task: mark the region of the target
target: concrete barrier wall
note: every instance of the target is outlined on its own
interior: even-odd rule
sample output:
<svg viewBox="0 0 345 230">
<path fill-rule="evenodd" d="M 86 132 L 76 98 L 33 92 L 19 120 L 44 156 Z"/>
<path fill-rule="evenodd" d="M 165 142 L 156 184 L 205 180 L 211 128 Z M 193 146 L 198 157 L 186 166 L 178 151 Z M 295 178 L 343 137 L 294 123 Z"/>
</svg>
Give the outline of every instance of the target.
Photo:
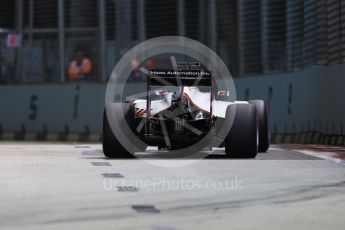
<svg viewBox="0 0 345 230">
<path fill-rule="evenodd" d="M 343 105 L 345 97 L 345 66 L 341 65 L 330 68 L 322 67 L 315 67 L 299 72 L 240 78 L 235 80 L 238 100 L 253 99 L 264 99 L 269 106 L 270 120 L 270 128 L 272 133 L 287 134 L 314 131 L 326 134 L 343 135 L 343 126 L 345 122 L 345 109 Z M 97 134 L 101 133 L 101 123 L 104 104 L 105 85 L 99 84 L 66 84 L 50 85 L 12 85 L 0 86 L 0 133 L 10 132 L 15 133 L 93 133 Z M 128 86 L 128 94 L 134 93 L 145 87 L 144 83 Z"/>
<path fill-rule="evenodd" d="M 4 99 L 0 104 L 1 113 L 0 114 L 0 122 L 3 131 L 16 132 L 20 131 L 24 128 L 28 132 L 42 132 L 45 128 L 47 132 L 62 132 L 67 129 L 71 132 L 84 132 L 88 125 L 90 132 L 100 132 L 101 128 L 100 115 L 104 106 L 104 97 L 105 87 L 102 85 L 77 85 L 71 84 L 69 85 L 30 85 L 8 86 L 2 86 L 0 90 L 0 97 Z"/>
<path fill-rule="evenodd" d="M 326 134 L 330 134 L 337 135 L 344 134 L 345 114 L 345 108 L 343 105 L 345 97 L 345 66 L 340 65 L 331 68 L 321 67 L 316 67 L 306 70 L 298 72 L 276 75 L 238 79 L 236 82 L 238 98 L 242 99 L 246 99 L 246 91 L 249 92 L 249 98 L 255 98 L 264 99 L 269 106 L 271 133 L 295 133 L 309 131 L 317 131 Z"/>
</svg>

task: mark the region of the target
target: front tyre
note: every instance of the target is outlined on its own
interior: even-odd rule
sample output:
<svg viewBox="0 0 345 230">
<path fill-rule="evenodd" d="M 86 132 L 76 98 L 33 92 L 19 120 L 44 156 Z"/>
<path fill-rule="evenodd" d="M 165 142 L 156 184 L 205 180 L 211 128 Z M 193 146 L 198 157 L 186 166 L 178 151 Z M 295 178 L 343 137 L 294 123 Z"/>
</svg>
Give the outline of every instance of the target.
<svg viewBox="0 0 345 230">
<path fill-rule="evenodd" d="M 233 123 L 231 128 L 229 132 L 224 141 L 224 145 L 226 154 L 229 158 L 255 158 L 258 152 L 258 124 L 256 110 L 255 106 L 248 104 L 232 104 L 227 107 L 225 121 L 225 125 L 230 125 L 233 118 Z"/>
</svg>

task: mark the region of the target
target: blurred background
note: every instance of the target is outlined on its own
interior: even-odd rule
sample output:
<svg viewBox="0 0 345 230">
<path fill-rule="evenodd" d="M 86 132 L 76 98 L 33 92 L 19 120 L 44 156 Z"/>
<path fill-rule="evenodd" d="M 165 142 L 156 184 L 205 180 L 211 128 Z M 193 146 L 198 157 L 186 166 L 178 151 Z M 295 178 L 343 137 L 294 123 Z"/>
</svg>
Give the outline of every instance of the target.
<svg viewBox="0 0 345 230">
<path fill-rule="evenodd" d="M 181 35 L 197 40 L 215 50 L 228 66 L 233 75 L 239 77 L 249 75 L 289 72 L 298 70 L 315 65 L 331 65 L 343 63 L 345 59 L 345 15 L 345 2 L 341 0 L 184 0 L 161 1 L 157 0 L 13 0 L 15 1 L 0 1 L 0 38 L 1 44 L 0 55 L 1 71 L 0 80 L 2 84 L 13 83 L 29 83 L 64 82 L 68 81 L 68 66 L 73 59 L 76 51 L 82 49 L 85 56 L 93 62 L 92 81 L 101 82 L 106 81 L 114 65 L 126 51 L 141 41 L 158 36 L 171 35 Z"/>
<path fill-rule="evenodd" d="M 37 134 L 33 139 L 42 139 L 42 134 L 51 133 L 101 133 L 101 118 L 104 105 L 105 84 L 115 64 L 127 51 L 140 42 L 157 36 L 178 35 L 194 39 L 213 49 L 223 60 L 230 70 L 235 80 L 238 100 L 257 99 L 264 99 L 269 106 L 271 134 L 298 134 L 312 131 L 325 135 L 344 135 L 345 113 L 343 102 L 345 95 L 345 1 L 341 0 L 147 0 L 14 0 L 0 2 L 0 97 L 5 99 L 0 102 L 0 138 L 4 139 L 6 132 L 12 132 L 19 139 L 29 133 Z M 75 74 L 77 62 L 85 63 L 85 73 L 82 79 Z"/>
</svg>

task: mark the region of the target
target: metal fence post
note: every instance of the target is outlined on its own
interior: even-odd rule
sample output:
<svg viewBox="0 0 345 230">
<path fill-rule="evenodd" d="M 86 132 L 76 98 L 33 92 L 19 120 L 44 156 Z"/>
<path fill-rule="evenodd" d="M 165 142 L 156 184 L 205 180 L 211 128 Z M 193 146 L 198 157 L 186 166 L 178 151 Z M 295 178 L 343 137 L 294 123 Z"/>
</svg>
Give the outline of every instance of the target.
<svg viewBox="0 0 345 230">
<path fill-rule="evenodd" d="M 184 0 L 178 0 L 177 14 L 178 26 L 178 35 L 183 37 L 186 35 L 185 26 L 185 4 Z M 185 52 L 185 45 L 183 41 L 183 40 L 179 42 L 182 44 L 180 44 L 182 48 L 181 52 L 184 54 Z M 184 55 L 183 55 L 185 59 L 187 58 L 189 58 Z"/>
<path fill-rule="evenodd" d="M 132 36 L 132 32 L 130 27 L 131 25 L 132 17 L 131 5 L 132 1 L 128 1 L 116 0 L 115 10 L 116 14 L 116 32 L 115 36 L 116 40 L 116 51 L 117 61 L 127 52 L 131 44 Z"/>
<path fill-rule="evenodd" d="M 268 10 L 268 4 L 267 0 L 262 0 L 261 3 L 261 52 L 262 68 L 262 72 L 265 73 L 269 70 L 268 65 L 268 48 L 267 44 L 268 34 Z"/>
<path fill-rule="evenodd" d="M 65 38 L 64 15 L 64 0 L 58 0 L 58 33 L 59 53 L 59 73 L 61 82 L 65 82 Z"/>
<path fill-rule="evenodd" d="M 106 37 L 105 30 L 106 32 L 105 23 L 106 23 L 105 16 L 105 1 L 103 0 L 99 0 L 98 3 L 98 14 L 99 22 L 98 20 L 99 32 L 99 62 L 98 62 L 100 67 L 99 69 L 100 79 L 101 81 L 105 81 L 107 80 L 106 73 L 106 57 L 105 59 L 106 51 Z"/>
<path fill-rule="evenodd" d="M 243 11 L 242 13 L 243 4 L 241 0 L 237 0 L 237 8 L 238 16 L 237 14 L 238 28 L 238 34 L 237 38 L 238 42 L 238 55 L 239 71 L 239 75 L 240 75 L 244 74 L 245 70 L 243 54 L 244 49 L 243 40 L 243 29 L 244 31 L 243 24 Z"/>
<path fill-rule="evenodd" d="M 29 0 L 29 28 L 28 32 L 29 38 L 28 37 L 29 42 L 28 45 L 30 50 L 32 49 L 33 45 L 33 34 L 34 16 L 34 0 Z M 30 75 L 27 77 L 32 78 L 33 72 L 33 56 L 31 52 L 30 53 L 29 57 L 30 59 L 30 64 L 28 69 L 28 73 L 25 74 Z M 32 81 L 32 79 L 31 79 L 29 80 Z"/>
<path fill-rule="evenodd" d="M 179 36 L 185 36 L 185 7 L 184 0 L 178 0 L 178 31 Z"/>
<path fill-rule="evenodd" d="M 138 12 L 139 14 L 138 18 L 139 24 L 138 22 L 139 30 L 139 37 L 140 41 L 144 41 L 146 38 L 146 30 L 145 25 L 146 27 L 145 20 L 145 0 L 139 0 L 138 8 Z"/>
<path fill-rule="evenodd" d="M 213 49 L 214 52 L 217 52 L 217 19 L 216 4 L 216 0 L 210 0 L 209 3 L 209 12 L 210 18 L 209 31 L 209 42 L 211 49 Z"/>
<path fill-rule="evenodd" d="M 207 19 L 206 21 L 207 15 L 205 13 L 206 10 L 204 9 L 206 8 L 205 4 L 206 4 L 205 0 L 198 0 L 198 9 L 199 13 L 198 20 L 198 29 L 199 33 L 198 34 L 198 38 L 200 42 L 205 43 L 206 41 L 205 34 L 205 30 Z"/>
<path fill-rule="evenodd" d="M 16 18 L 15 25 L 16 29 L 16 33 L 20 34 L 18 35 L 23 35 L 23 0 L 16 0 L 16 14 L 15 12 Z M 14 81 L 18 83 L 21 79 L 22 74 L 21 73 L 22 55 L 22 44 L 20 47 L 16 48 L 15 57 L 15 77 Z"/>
</svg>

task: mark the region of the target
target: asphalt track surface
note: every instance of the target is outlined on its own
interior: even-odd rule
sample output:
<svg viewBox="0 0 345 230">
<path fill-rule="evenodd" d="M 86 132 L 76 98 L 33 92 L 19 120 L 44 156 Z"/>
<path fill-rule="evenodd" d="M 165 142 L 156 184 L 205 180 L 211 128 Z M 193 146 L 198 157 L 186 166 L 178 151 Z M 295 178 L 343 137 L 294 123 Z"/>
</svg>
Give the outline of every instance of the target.
<svg viewBox="0 0 345 230">
<path fill-rule="evenodd" d="M 259 154 L 255 160 L 227 160 L 222 156 L 223 150 L 215 150 L 209 158 L 198 161 L 188 160 L 166 160 L 160 162 L 165 164 L 184 163 L 188 164 L 180 167 L 164 167 L 150 164 L 142 160 L 108 160 L 103 157 L 100 144 L 64 144 L 0 142 L 0 206 L 0 229 L 140 229 L 163 230 L 188 229 L 345 229 L 345 178 L 344 149 L 335 147 L 294 145 L 272 146 L 268 153 Z M 156 151 L 150 150 L 148 155 Z"/>
</svg>

